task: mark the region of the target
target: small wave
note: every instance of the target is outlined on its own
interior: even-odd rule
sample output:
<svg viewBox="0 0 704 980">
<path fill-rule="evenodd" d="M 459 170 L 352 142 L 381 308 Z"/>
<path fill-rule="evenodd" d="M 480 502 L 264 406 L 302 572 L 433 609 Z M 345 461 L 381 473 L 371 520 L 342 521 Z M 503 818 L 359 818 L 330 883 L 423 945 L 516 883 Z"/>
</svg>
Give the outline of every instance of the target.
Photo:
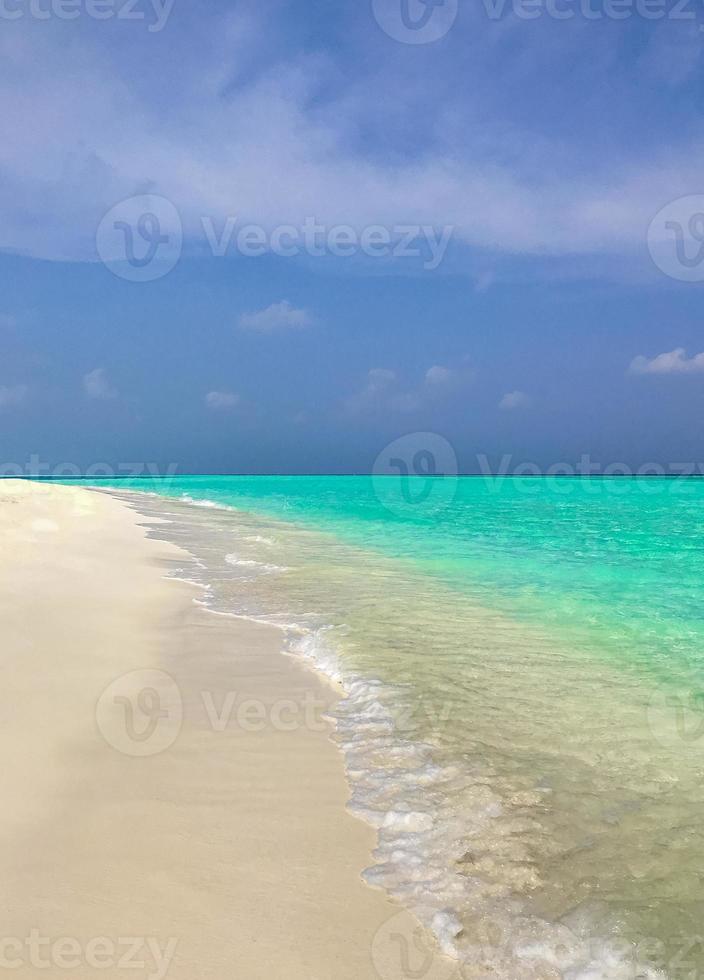
<svg viewBox="0 0 704 980">
<path fill-rule="evenodd" d="M 248 535 L 244 537 L 244 540 L 251 543 L 263 544 L 267 546 L 273 546 L 277 543 L 273 539 L 257 534 L 253 535 Z"/>
<path fill-rule="evenodd" d="M 285 572 L 289 570 L 287 567 L 261 562 L 254 560 L 241 558 L 234 554 L 229 554 L 225 556 L 225 561 L 232 566 L 247 568 L 256 568 L 264 574 L 279 573 Z"/>
<path fill-rule="evenodd" d="M 278 629 L 285 633 L 289 633 L 293 634 L 302 632 L 303 628 L 296 623 L 284 622 L 279 622 L 273 619 L 266 617 L 252 615 L 242 612 L 232 612 L 218 609 L 213 606 L 211 601 L 194 598 L 192 601 L 196 605 L 203 608 L 213 615 L 251 622 L 261 625 Z"/>
<path fill-rule="evenodd" d="M 238 509 L 230 505 L 223 504 L 207 499 L 197 499 L 188 494 L 182 494 L 180 498 L 182 502 L 193 506 L 202 508 L 235 511 Z"/>
<path fill-rule="evenodd" d="M 178 574 L 168 573 L 162 577 L 171 581 L 179 581 L 193 586 L 206 592 L 211 589 L 211 585 L 208 583 L 201 582 Z"/>
</svg>

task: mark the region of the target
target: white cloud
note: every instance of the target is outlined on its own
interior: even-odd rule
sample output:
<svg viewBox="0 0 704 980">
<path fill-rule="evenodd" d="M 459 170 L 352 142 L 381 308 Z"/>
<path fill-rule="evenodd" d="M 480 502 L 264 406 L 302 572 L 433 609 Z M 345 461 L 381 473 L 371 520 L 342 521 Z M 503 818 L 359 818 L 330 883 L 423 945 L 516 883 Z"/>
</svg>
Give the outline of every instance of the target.
<svg viewBox="0 0 704 980">
<path fill-rule="evenodd" d="M 503 410 L 511 410 L 529 406 L 531 402 L 530 398 L 525 392 L 518 390 L 514 390 L 503 395 L 498 407 Z"/>
<path fill-rule="evenodd" d="M 28 388 L 24 385 L 17 385 L 13 386 L 0 386 L 0 408 L 12 407 L 16 407 L 25 401 Z"/>
<path fill-rule="evenodd" d="M 458 376 L 451 369 L 435 364 L 427 370 L 421 382 L 411 386 L 401 385 L 395 371 L 385 368 L 374 368 L 369 371 L 364 388 L 345 402 L 346 409 L 353 414 L 357 414 L 374 409 L 410 414 L 436 401 L 438 396 L 444 396 Z"/>
<path fill-rule="evenodd" d="M 635 357 L 629 367 L 630 373 L 639 374 L 667 374 L 704 373 L 704 351 L 689 358 L 687 358 L 685 348 L 676 348 L 672 351 L 662 353 L 650 359 L 642 355 Z"/>
<path fill-rule="evenodd" d="M 145 84 L 142 75 L 125 69 L 129 52 L 105 53 L 102 32 L 72 34 L 70 73 L 63 71 L 65 51 L 62 22 L 42 24 L 42 32 L 23 33 L 21 20 L 0 38 L 0 78 L 6 90 L 6 124 L 15 136 L 0 147 L 0 248 L 52 259 L 95 260 L 95 229 L 108 208 L 144 187 L 173 201 L 181 213 L 188 242 L 203 245 L 202 215 L 211 216 L 220 229 L 229 215 L 269 228 L 286 223 L 299 228 L 310 214 L 328 226 L 342 222 L 355 226 L 413 224 L 456 227 L 455 238 L 468 244 L 514 254 L 569 255 L 638 249 L 657 204 L 690 192 L 699 183 L 700 139 L 688 131 L 677 144 L 664 144 L 657 154 L 620 153 L 578 173 L 560 164 L 565 159 L 564 138 L 524 131 L 520 119 L 477 125 L 458 149 L 452 141 L 452 103 L 434 124 L 440 137 L 404 160 L 350 149 L 382 110 L 378 100 L 379 78 L 374 74 L 337 94 L 330 57 L 282 57 L 281 43 L 272 42 L 273 18 L 263 4 L 262 9 L 200 21 L 195 54 L 180 48 L 179 77 L 168 74 L 168 86 Z M 491 48 L 486 35 L 476 34 L 476 56 Z M 405 84 L 385 87 L 385 92 L 407 91 Z M 395 59 L 390 59 L 389 73 L 400 70 Z M 391 119 L 405 110 L 395 102 Z M 267 65 L 264 44 L 274 53 Z M 523 152 L 529 136 L 531 153 Z"/>
<path fill-rule="evenodd" d="M 233 408 L 238 404 L 240 399 L 238 395 L 234 393 L 226 391 L 210 391 L 205 396 L 205 403 L 207 407 L 213 410 L 227 410 Z"/>
<path fill-rule="evenodd" d="M 89 398 L 99 400 L 109 400 L 117 397 L 117 391 L 110 383 L 108 379 L 104 368 L 97 368 L 83 376 L 83 385 L 85 393 Z"/>
<path fill-rule="evenodd" d="M 298 329 L 309 327 L 313 321 L 311 316 L 305 309 L 295 309 L 289 301 L 285 300 L 279 303 L 275 303 L 260 311 L 241 314 L 239 321 L 240 327 L 264 333 L 273 332 L 277 330 Z"/>
<path fill-rule="evenodd" d="M 366 383 L 363 389 L 345 401 L 345 409 L 351 414 L 359 414 L 380 405 L 388 393 L 396 383 L 396 375 L 394 371 L 384 368 L 373 368 L 368 371 Z"/>
<path fill-rule="evenodd" d="M 428 369 L 425 376 L 425 380 L 428 385 L 439 386 L 449 383 L 453 378 L 453 372 L 446 367 L 435 365 Z"/>
</svg>

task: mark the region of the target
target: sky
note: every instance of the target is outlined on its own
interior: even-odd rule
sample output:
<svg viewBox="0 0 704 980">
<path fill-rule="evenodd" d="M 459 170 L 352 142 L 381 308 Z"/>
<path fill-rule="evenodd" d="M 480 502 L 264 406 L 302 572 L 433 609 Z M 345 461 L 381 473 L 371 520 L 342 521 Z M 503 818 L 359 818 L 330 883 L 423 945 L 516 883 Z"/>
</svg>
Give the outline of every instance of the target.
<svg viewBox="0 0 704 980">
<path fill-rule="evenodd" d="M 704 461 L 704 345 L 701 296 L 704 279 L 704 135 L 701 118 L 704 10 L 688 0 L 202 0 L 0 0 L 3 138 L 0 142 L 0 470 L 148 466 L 185 472 L 368 472 L 389 444 L 402 437 L 422 449 L 427 432 L 448 441 L 461 472 L 531 465 L 541 470 L 590 458 L 601 471 L 655 464 L 665 470 Z"/>
</svg>

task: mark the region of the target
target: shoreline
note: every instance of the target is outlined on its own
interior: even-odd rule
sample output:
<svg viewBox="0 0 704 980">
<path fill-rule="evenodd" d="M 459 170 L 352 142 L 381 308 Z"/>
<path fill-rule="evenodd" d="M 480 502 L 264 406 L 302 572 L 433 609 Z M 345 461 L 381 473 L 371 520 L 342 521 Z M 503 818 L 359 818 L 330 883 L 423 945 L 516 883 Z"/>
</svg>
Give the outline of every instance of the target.
<svg viewBox="0 0 704 980">
<path fill-rule="evenodd" d="M 375 974 L 383 978 L 412 975 L 423 977 L 495 976 L 518 977 L 596 976 L 601 969 L 617 969 L 619 976 L 664 977 L 638 956 L 639 943 L 648 929 L 637 929 L 614 942 L 609 921 L 577 922 L 575 929 L 546 912 L 494 901 L 491 873 L 499 867 L 503 882 L 522 881 L 532 862 L 521 838 L 513 835 L 511 814 L 536 802 L 535 794 L 520 795 L 508 799 L 475 774 L 432 756 L 433 740 L 404 735 L 384 709 L 387 696 L 403 709 L 403 692 L 380 677 L 375 659 L 345 659 L 335 647 L 343 637 L 327 642 L 327 630 L 334 630 L 346 598 L 357 598 L 339 578 L 302 581 L 302 573 L 334 560 L 351 575 L 359 568 L 355 548 L 329 533 L 321 534 L 252 509 L 169 494 L 142 494 L 134 489 L 120 498 L 142 514 L 155 538 L 184 543 L 197 562 L 194 578 L 203 589 L 206 608 L 221 615 L 277 625 L 285 630 L 285 654 L 343 694 L 336 702 L 334 740 L 344 760 L 349 792 L 347 811 L 374 829 L 377 845 L 362 875 L 363 881 L 414 912 L 383 935 L 386 956 L 374 947 Z M 247 582 L 267 582 L 267 578 L 244 577 L 232 584 L 229 566 L 257 566 L 290 572 L 295 579 L 249 594 Z M 504 640 L 496 615 L 479 620 L 467 608 L 466 624 L 476 630 L 479 622 L 495 644 Z M 480 842 L 470 815 L 487 813 L 490 806 L 494 811 L 484 839 Z M 383 650 L 385 634 L 375 633 L 360 646 L 366 651 Z M 274 548 L 275 567 L 258 543 Z M 173 530 L 158 528 L 162 518 L 173 524 Z M 416 693 L 434 689 L 432 677 L 427 687 L 415 687 Z M 483 906 L 477 902 L 477 889 L 484 886 Z M 421 636 L 433 618 L 419 623 Z M 190 578 L 189 569 L 178 569 L 177 575 Z M 469 855 L 473 869 L 464 868 Z"/>
<path fill-rule="evenodd" d="M 375 831 L 345 810 L 349 794 L 342 757 L 321 717 L 338 698 L 311 668 L 282 652 L 280 629 L 234 617 L 218 617 L 196 602 L 196 587 L 164 577 L 169 565 L 184 562 L 181 548 L 148 538 L 136 511 L 109 493 L 53 484 L 8 480 L 0 484 L 0 525 L 9 544 L 0 568 L 9 670 L 4 692 L 5 768 L 12 791 L 0 820 L 0 859 L 6 915 L 4 955 L 14 954 L 18 977 L 33 973 L 31 934 L 41 935 L 44 976 L 64 976 L 70 959 L 83 975 L 121 976 L 119 937 L 133 937 L 132 976 L 175 980 L 220 979 L 231 970 L 249 978 L 391 978 L 404 976 L 402 944 L 422 943 L 416 919 L 360 877 L 375 844 Z M 433 969 L 423 975 L 449 978 L 457 965 L 432 952 Z"/>
</svg>

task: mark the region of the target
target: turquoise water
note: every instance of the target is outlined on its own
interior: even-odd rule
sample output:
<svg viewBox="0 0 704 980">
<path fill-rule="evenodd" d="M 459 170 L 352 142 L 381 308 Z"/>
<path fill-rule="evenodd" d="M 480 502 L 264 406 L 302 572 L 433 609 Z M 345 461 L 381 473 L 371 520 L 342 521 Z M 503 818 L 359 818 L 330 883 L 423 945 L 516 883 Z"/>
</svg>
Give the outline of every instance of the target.
<svg viewBox="0 0 704 980">
<path fill-rule="evenodd" d="M 154 532 L 180 542 L 199 560 L 197 576 L 212 608 L 260 617 L 285 626 L 287 648 L 342 683 L 345 695 L 338 710 L 336 738 L 345 754 L 352 791 L 351 810 L 378 827 L 379 846 L 365 878 L 410 906 L 461 964 L 462 976 L 518 978 L 697 977 L 704 966 L 698 935 L 704 903 L 704 719 L 702 701 L 704 550 L 701 546 L 704 481 L 601 478 L 185 477 L 179 479 L 118 481 L 121 492 L 146 491 L 157 496 L 130 497 L 146 515 L 171 521 Z"/>
<path fill-rule="evenodd" d="M 597 639 L 625 663 L 639 661 L 651 669 L 662 669 L 665 676 L 699 665 L 704 654 L 704 609 L 700 587 L 704 582 L 704 549 L 699 538 L 704 527 L 704 480 L 517 478 L 462 478 L 451 482 L 451 501 L 444 490 L 437 508 L 432 495 L 415 506 L 412 497 L 421 497 L 424 485 L 442 481 L 409 480 L 408 504 L 399 480 L 391 477 L 196 477 L 169 480 L 158 486 L 153 480 L 129 481 L 130 486 L 180 498 L 185 495 L 268 515 L 330 533 L 355 546 L 412 561 L 428 574 L 459 590 L 528 618 L 601 633 Z"/>
</svg>

